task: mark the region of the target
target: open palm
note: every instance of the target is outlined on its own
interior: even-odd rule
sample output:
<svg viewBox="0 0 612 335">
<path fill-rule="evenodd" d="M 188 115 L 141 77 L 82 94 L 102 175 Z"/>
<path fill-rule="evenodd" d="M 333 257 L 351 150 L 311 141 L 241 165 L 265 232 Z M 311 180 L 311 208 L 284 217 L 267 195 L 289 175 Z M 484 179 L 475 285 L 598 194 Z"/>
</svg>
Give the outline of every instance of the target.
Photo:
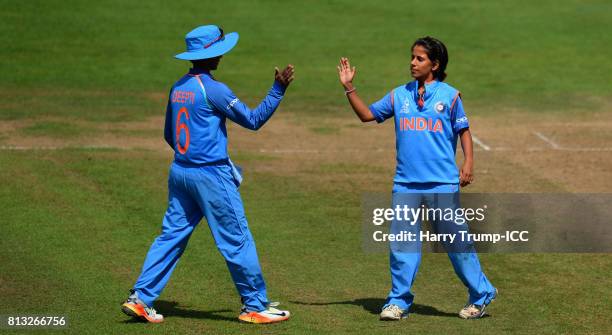
<svg viewBox="0 0 612 335">
<path fill-rule="evenodd" d="M 342 85 L 346 87 L 347 86 L 352 83 L 354 77 L 356 72 L 356 68 L 354 67 L 351 68 L 348 58 L 343 57 L 340 59 L 340 63 L 337 67 L 338 71 L 339 79 Z"/>
</svg>

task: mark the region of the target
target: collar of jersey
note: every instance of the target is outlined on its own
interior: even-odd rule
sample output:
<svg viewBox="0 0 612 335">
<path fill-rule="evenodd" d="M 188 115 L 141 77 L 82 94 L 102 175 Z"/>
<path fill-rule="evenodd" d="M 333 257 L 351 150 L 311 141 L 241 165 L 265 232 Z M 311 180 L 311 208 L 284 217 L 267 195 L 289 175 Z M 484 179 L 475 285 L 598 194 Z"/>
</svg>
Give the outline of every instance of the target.
<svg viewBox="0 0 612 335">
<path fill-rule="evenodd" d="M 212 76 L 209 71 L 204 70 L 200 69 L 197 69 L 191 68 L 188 73 L 190 75 L 207 75 L 211 77 L 213 77 Z"/>
<path fill-rule="evenodd" d="M 435 80 L 430 83 L 429 84 L 425 83 L 425 91 L 424 100 L 426 100 L 434 94 L 439 84 L 439 81 Z M 416 79 L 414 82 L 414 98 L 416 102 L 418 99 L 418 82 Z"/>
</svg>

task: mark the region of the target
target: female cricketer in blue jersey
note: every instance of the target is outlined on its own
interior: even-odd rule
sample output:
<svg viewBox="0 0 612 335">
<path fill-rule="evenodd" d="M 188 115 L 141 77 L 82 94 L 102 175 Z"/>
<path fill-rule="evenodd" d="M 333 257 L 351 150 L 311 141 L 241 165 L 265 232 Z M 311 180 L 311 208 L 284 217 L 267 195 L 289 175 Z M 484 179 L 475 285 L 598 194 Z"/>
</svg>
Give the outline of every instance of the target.
<svg viewBox="0 0 612 335">
<path fill-rule="evenodd" d="M 162 322 L 164 317 L 152 308 L 153 303 L 163 290 L 186 247 L 191 234 L 202 218 L 205 217 L 218 249 L 225 259 L 243 305 L 238 318 L 242 321 L 253 323 L 270 323 L 289 319 L 289 312 L 275 308 L 276 304 L 269 301 L 253 238 L 249 230 L 238 188 L 242 178 L 228 156 L 227 143 L 226 118 L 246 128 L 256 130 L 263 126 L 280 104 L 287 87 L 293 79 L 294 68 L 290 64 L 282 71 L 276 70 L 274 83 L 261 104 L 252 111 L 235 96 L 231 90 L 212 76 L 211 71 L 217 69 L 221 56 L 231 50 L 238 42 L 238 33 L 225 34 L 217 25 L 200 26 L 186 35 L 187 51 L 174 56 L 179 59 L 192 61 L 193 68 L 175 83 L 170 92 L 165 121 L 165 139 L 175 152 L 168 179 L 168 208 L 163 219 L 161 234 L 154 241 L 146 257 L 141 273 L 122 308 L 124 313 L 152 322 Z"/>
<path fill-rule="evenodd" d="M 412 47 L 411 74 L 415 80 L 395 88 L 380 100 L 368 106 L 361 100 L 352 82 L 356 71 L 355 67 L 351 67 L 348 58 L 342 58 L 338 67 L 339 78 L 353 109 L 362 122 L 376 121 L 380 123 L 391 117 L 395 118 L 397 165 L 393 188 L 394 202 L 410 203 L 411 207 L 418 208 L 423 202 L 429 206 L 438 205 L 439 199 L 445 199 L 445 207 L 458 208 L 459 188 L 473 182 L 473 162 L 472 141 L 468 120 L 464 112 L 459 92 L 444 82 L 448 57 L 446 48 L 442 42 L 429 36 L 416 40 Z M 477 255 L 472 244 L 465 243 L 454 246 L 445 245 L 455 271 L 468 290 L 470 300 L 459 313 L 461 318 L 470 319 L 483 317 L 486 306 L 496 297 L 497 292 L 482 271 Z M 408 251 L 392 244 L 390 250 L 390 266 L 392 281 L 392 288 L 380 315 L 381 320 L 398 320 L 408 316 L 409 308 L 414 298 L 411 289 L 421 258 L 420 244 Z M 458 136 L 464 152 L 464 162 L 459 172 L 455 163 L 455 153 Z M 438 229 L 468 229 L 455 227 L 455 222 L 438 222 Z M 391 228 L 393 232 L 397 223 L 393 222 Z"/>
</svg>

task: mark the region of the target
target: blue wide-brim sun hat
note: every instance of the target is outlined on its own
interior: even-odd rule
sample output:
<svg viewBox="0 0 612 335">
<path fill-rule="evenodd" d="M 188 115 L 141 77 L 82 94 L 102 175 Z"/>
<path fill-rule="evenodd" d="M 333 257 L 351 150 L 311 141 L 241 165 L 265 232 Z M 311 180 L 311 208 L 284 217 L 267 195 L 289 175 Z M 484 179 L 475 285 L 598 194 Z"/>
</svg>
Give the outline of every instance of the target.
<svg viewBox="0 0 612 335">
<path fill-rule="evenodd" d="M 228 52 L 237 44 L 239 37 L 238 32 L 232 32 L 224 35 L 222 29 L 215 25 L 207 25 L 198 27 L 188 33 L 185 37 L 186 49 L 188 51 L 175 55 L 175 58 L 183 60 L 198 60 L 211 58 L 223 55 Z"/>
</svg>

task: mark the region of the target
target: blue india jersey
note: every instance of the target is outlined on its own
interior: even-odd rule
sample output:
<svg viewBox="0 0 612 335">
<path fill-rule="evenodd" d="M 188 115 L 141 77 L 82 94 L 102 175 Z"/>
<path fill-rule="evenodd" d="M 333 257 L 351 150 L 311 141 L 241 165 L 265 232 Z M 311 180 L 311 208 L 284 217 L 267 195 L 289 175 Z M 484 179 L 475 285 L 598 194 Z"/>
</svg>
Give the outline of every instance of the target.
<svg viewBox="0 0 612 335">
<path fill-rule="evenodd" d="M 399 86 L 369 107 L 377 122 L 381 123 L 394 116 L 395 122 L 397 161 L 396 174 L 393 181 L 403 183 L 426 183 L 430 182 L 445 183 L 459 183 L 459 175 L 455 160 L 457 141 L 460 131 L 469 127 L 469 123 L 463 108 L 459 92 L 449 85 L 443 82 L 435 81 L 425 85 L 424 102 L 423 108 L 418 105 L 418 81 L 413 81 L 405 85 Z"/>
<path fill-rule="evenodd" d="M 198 73 L 193 70 L 176 82 L 171 89 L 166 112 L 165 129 L 164 137 L 166 141 L 175 151 L 175 161 L 183 163 L 198 165 L 224 162 L 228 161 L 226 119 L 229 119 L 248 129 L 257 130 L 270 118 L 281 102 L 286 88 L 279 83 L 275 81 L 267 95 L 258 107 L 252 110 L 237 98 L 230 88 L 224 84 L 215 80 L 209 73 Z"/>
</svg>

